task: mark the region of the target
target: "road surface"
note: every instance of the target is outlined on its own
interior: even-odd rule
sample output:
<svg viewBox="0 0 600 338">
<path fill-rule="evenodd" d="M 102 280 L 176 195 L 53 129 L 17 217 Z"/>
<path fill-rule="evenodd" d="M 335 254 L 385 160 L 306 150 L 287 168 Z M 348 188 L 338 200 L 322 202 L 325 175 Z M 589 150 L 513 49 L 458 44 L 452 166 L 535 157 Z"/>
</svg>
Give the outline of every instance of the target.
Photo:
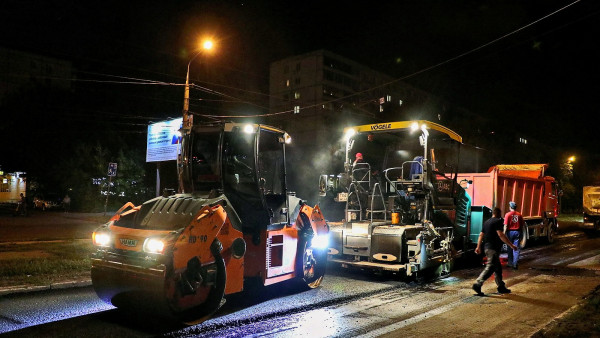
<svg viewBox="0 0 600 338">
<path fill-rule="evenodd" d="M 141 336 L 256 336 L 309 337 L 444 336 L 461 337 L 498 335 L 529 336 L 572 307 L 600 283 L 600 239 L 595 232 L 582 229 L 578 222 L 565 227 L 561 223 L 561 231 L 553 245 L 535 243 L 523 253 L 519 270 L 504 269 L 504 278 L 513 293 L 508 295 L 497 294 L 492 279 L 484 284 L 485 297 L 475 296 L 470 286 L 483 267 L 471 266 L 455 271 L 449 277 L 424 283 L 406 283 L 392 276 L 378 276 L 358 271 L 348 271 L 332 266 L 319 289 L 304 290 L 301 283 L 291 282 L 264 288 L 250 287 L 242 293 L 228 297 L 227 302 L 215 317 L 201 324 L 188 327 L 145 314 L 123 312 L 98 300 L 91 287 L 0 296 L 0 332 L 10 336 Z"/>
</svg>

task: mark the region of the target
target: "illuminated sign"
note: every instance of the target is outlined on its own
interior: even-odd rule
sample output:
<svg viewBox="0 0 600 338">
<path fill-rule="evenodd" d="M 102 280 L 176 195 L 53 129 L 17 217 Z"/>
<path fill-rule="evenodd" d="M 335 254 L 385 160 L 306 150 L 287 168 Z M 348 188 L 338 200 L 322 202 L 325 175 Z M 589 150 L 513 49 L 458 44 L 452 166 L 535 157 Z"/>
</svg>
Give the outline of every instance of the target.
<svg viewBox="0 0 600 338">
<path fill-rule="evenodd" d="M 182 127 L 182 118 L 180 118 L 148 125 L 146 162 L 152 162 L 176 160 L 180 150 L 180 133 L 179 131 Z"/>
</svg>

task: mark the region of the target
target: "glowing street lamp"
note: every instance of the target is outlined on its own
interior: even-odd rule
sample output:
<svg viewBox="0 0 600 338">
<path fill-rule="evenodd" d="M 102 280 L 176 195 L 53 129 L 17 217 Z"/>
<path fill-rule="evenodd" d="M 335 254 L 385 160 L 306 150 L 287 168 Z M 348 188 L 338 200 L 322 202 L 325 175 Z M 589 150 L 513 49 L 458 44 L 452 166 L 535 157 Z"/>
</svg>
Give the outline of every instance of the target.
<svg viewBox="0 0 600 338">
<path fill-rule="evenodd" d="M 202 48 L 205 50 L 211 50 L 213 47 L 213 41 L 211 40 L 205 40 L 202 44 Z"/>
<path fill-rule="evenodd" d="M 576 158 L 575 156 L 571 156 L 567 158 L 567 160 L 563 163 L 561 165 L 561 169 L 562 169 L 565 176 L 565 177 L 569 179 L 573 177 L 573 167 L 574 167 L 573 163 L 575 162 Z"/>
</svg>

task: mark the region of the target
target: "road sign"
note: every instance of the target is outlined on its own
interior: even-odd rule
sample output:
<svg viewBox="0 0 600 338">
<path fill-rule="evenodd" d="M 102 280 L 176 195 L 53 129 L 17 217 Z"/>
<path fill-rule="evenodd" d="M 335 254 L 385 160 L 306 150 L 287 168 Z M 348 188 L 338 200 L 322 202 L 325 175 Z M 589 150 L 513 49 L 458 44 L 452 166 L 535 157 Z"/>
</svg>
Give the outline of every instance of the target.
<svg viewBox="0 0 600 338">
<path fill-rule="evenodd" d="M 108 170 L 108 175 L 109 177 L 113 177 L 116 176 L 117 168 L 117 163 L 109 163 Z"/>
</svg>

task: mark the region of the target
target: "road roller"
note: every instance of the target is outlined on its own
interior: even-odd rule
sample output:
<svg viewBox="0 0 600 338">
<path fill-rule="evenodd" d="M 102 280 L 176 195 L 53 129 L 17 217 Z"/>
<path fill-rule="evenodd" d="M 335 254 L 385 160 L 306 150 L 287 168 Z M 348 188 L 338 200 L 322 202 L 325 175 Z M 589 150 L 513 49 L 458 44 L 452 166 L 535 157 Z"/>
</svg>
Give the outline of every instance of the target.
<svg viewBox="0 0 600 338">
<path fill-rule="evenodd" d="M 309 288 L 319 287 L 325 273 L 329 235 L 329 227 L 318 205 L 312 207 L 287 189 L 285 147 L 292 139 L 285 131 L 267 125 L 218 122 L 193 125 L 182 129 L 178 167 L 179 193 L 154 198 L 140 205 L 128 203 L 121 207 L 109 221 L 94 231 L 92 237 L 95 249 L 91 257 L 91 273 L 93 286 L 100 299 L 121 309 L 143 304 L 142 308 L 170 316 L 184 323 L 198 323 L 214 314 L 223 304 L 227 295 L 243 291 L 245 281 L 254 280 L 265 286 L 297 278 Z"/>
</svg>

